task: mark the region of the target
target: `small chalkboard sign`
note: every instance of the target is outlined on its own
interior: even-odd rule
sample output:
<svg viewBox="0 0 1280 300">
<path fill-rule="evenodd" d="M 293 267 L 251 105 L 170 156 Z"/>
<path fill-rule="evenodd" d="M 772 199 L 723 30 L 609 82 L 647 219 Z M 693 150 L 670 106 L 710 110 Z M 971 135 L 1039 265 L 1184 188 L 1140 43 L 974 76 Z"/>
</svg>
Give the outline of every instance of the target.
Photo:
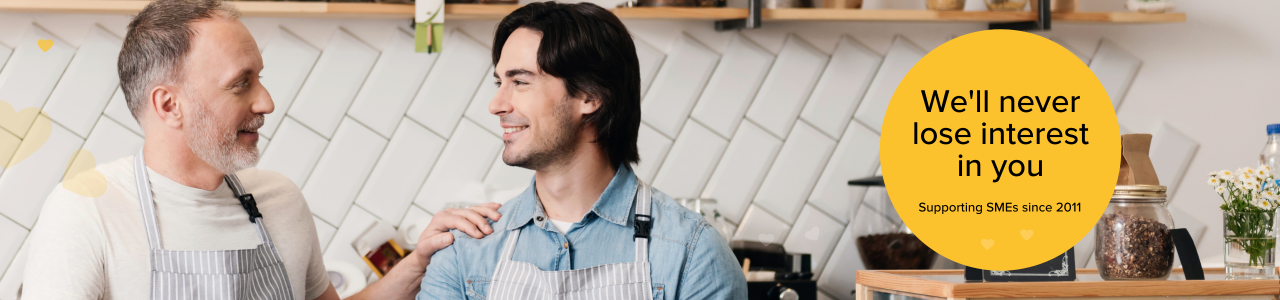
<svg viewBox="0 0 1280 300">
<path fill-rule="evenodd" d="M 1038 265 L 1024 269 L 1005 271 L 1000 271 L 982 270 L 982 280 L 988 282 L 1015 282 L 1038 281 L 1074 281 L 1076 278 L 1076 264 L 1074 260 L 1074 246 L 1066 252 L 1047 261 Z"/>
</svg>

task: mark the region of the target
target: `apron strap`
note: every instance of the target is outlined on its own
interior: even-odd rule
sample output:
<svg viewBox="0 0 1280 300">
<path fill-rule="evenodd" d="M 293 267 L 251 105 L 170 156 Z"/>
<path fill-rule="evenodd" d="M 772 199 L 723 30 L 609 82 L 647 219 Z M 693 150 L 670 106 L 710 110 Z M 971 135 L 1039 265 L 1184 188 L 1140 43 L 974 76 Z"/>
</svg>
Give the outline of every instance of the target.
<svg viewBox="0 0 1280 300">
<path fill-rule="evenodd" d="M 636 177 L 638 185 L 636 198 L 634 202 L 636 211 L 634 222 L 636 232 L 634 236 L 635 244 L 635 262 L 648 262 L 648 244 L 650 236 L 650 231 L 652 227 L 652 218 L 650 214 L 651 202 L 651 190 L 648 184 Z"/>
<path fill-rule="evenodd" d="M 140 149 L 134 160 L 135 179 L 139 203 L 141 209 L 148 242 L 150 249 L 155 250 L 159 250 L 163 248 L 160 240 L 154 206 L 152 191 L 142 150 Z"/>
<path fill-rule="evenodd" d="M 160 238 L 151 185 L 142 149 L 140 149 L 134 160 L 135 178 L 139 203 L 141 210 L 150 248 L 154 250 L 162 250 L 163 248 Z M 245 209 L 249 216 L 250 221 L 254 223 L 261 243 L 269 247 L 274 247 L 268 232 L 261 222 L 262 216 L 258 210 L 253 195 L 246 192 L 235 174 L 228 174 L 224 176 L 224 180 Z"/>
</svg>

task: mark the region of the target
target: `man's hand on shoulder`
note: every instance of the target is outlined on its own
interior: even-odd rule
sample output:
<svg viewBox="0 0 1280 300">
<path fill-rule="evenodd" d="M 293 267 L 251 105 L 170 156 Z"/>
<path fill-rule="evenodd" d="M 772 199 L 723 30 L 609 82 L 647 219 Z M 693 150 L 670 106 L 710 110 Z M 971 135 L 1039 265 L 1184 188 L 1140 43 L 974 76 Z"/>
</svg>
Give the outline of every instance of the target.
<svg viewBox="0 0 1280 300">
<path fill-rule="evenodd" d="M 496 221 L 502 216 L 496 211 L 502 204 L 494 203 L 486 203 L 464 209 L 447 208 L 435 214 L 420 236 L 415 249 L 410 255 L 400 262 L 385 276 L 359 293 L 346 299 L 412 299 L 418 292 L 427 267 L 434 253 L 451 245 L 454 237 L 448 230 L 457 229 L 477 239 L 493 233 L 488 220 Z M 319 299 L 330 300 L 323 296 Z"/>
</svg>

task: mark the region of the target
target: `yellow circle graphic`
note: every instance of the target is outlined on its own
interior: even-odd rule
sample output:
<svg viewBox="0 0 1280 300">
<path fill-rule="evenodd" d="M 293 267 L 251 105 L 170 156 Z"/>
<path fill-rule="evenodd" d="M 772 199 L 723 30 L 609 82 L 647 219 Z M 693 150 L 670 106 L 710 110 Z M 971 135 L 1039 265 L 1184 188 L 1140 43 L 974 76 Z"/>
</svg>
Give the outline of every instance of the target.
<svg viewBox="0 0 1280 300">
<path fill-rule="evenodd" d="M 1035 266 L 1063 253 L 1087 235 L 1105 209 L 1115 185 L 1120 162 L 1119 132 L 1114 108 L 1101 83 L 1082 61 L 1062 46 L 1040 36 L 1019 31 L 987 30 L 960 36 L 931 51 L 913 67 L 898 86 L 889 105 L 882 127 L 881 152 L 882 171 L 891 201 L 907 226 L 926 244 L 945 257 L 965 265 L 988 270 L 1012 270 Z"/>
</svg>

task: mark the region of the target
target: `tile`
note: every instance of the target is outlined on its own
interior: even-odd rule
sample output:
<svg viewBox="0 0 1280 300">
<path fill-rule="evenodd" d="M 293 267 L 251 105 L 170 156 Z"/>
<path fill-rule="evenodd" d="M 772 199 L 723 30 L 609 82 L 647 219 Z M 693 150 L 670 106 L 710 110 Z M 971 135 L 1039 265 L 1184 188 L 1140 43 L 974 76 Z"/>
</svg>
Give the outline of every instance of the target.
<svg viewBox="0 0 1280 300">
<path fill-rule="evenodd" d="M 725 218 L 735 223 L 739 223 L 783 144 L 783 142 L 752 123 L 746 121 L 734 135 L 700 197 L 717 199 L 718 209 Z"/>
<path fill-rule="evenodd" d="M 273 137 L 307 77 L 321 54 L 320 50 L 316 49 L 288 31 L 280 28 L 279 32 L 269 45 L 264 49 L 262 54 L 264 66 L 261 76 L 261 82 L 271 95 L 275 105 L 275 112 L 266 115 L 266 122 L 259 132 L 265 137 Z"/>
<path fill-rule="evenodd" d="M 322 252 L 324 251 L 324 247 L 328 246 L 330 241 L 335 233 L 337 229 L 331 225 L 318 218 L 313 215 L 313 221 L 315 225 L 317 232 L 319 243 L 322 247 Z"/>
<path fill-rule="evenodd" d="M 698 198 L 729 142 L 705 127 L 691 120 L 684 126 L 663 163 L 656 177 L 653 181 L 653 186 L 673 197 L 680 198 Z"/>
<path fill-rule="evenodd" d="M 366 18 L 344 20 L 341 24 L 342 28 L 380 52 L 388 51 L 395 47 L 399 47 L 412 51 L 413 47 L 410 45 L 398 45 L 394 44 L 395 35 L 402 34 L 396 25 L 403 24 L 400 20 L 390 20 Z"/>
<path fill-rule="evenodd" d="M 290 19 L 286 22 L 282 22 L 281 27 L 301 40 L 316 48 L 322 49 L 328 47 L 330 42 L 335 36 L 335 32 L 340 30 L 339 27 L 340 23 L 322 19 L 300 19 Z"/>
<path fill-rule="evenodd" d="M 14 47 L 11 45 L 19 45 L 23 39 L 23 34 L 26 33 L 28 28 L 32 26 L 34 21 L 33 14 L 25 13 L 15 13 L 8 12 L 0 14 L 0 28 L 6 28 L 0 32 L 0 44 L 6 44 L 10 47 Z"/>
<path fill-rule="evenodd" d="M 136 119 L 132 114 L 128 107 L 121 88 L 117 88 L 110 99 L 103 114 L 111 118 L 135 133 L 142 136 L 144 133 Z"/>
<path fill-rule="evenodd" d="M 1074 246 L 1076 265 L 1082 267 L 1087 261 L 1091 259 L 1095 249 L 1096 229 L 1091 228 L 1084 238 L 1083 238 Z"/>
<path fill-rule="evenodd" d="M 323 256 L 325 260 L 341 261 L 356 267 L 367 275 L 372 274 L 372 271 L 364 261 L 361 255 L 357 253 L 351 243 L 357 239 L 362 233 L 379 221 L 376 217 L 357 206 L 352 208 L 350 212 L 343 220 L 325 248 Z"/>
<path fill-rule="evenodd" d="M 412 248 L 416 248 L 417 239 L 419 238 L 425 226 L 416 226 L 419 224 L 425 225 L 431 221 L 432 215 L 428 213 L 424 210 L 416 206 L 411 205 L 406 212 L 402 221 L 396 226 L 398 232 L 406 233 L 397 237 L 405 240 L 401 247 Z"/>
<path fill-rule="evenodd" d="M 410 205 L 407 209 L 407 211 L 404 216 L 403 220 L 398 223 L 397 227 L 398 229 L 407 227 L 412 226 L 416 223 L 421 222 L 425 223 L 430 222 L 433 215 L 420 208 L 415 205 Z"/>
<path fill-rule="evenodd" d="M 49 138 L 40 148 L 24 160 L 11 168 L 7 169 L 0 178 L 0 195 L 5 195 L 0 200 L 0 213 L 11 218 L 23 227 L 30 228 L 34 224 L 45 199 L 61 180 L 72 154 L 82 146 L 84 140 L 56 123 L 51 123 L 52 130 Z"/>
<path fill-rule="evenodd" d="M 18 299 L 19 290 L 22 284 L 22 280 L 25 268 L 27 253 L 27 244 L 24 242 L 18 251 L 16 255 L 9 264 L 7 269 L 0 276 L 0 299 L 7 300 L 14 300 Z"/>
<path fill-rule="evenodd" d="M 256 42 L 260 50 L 270 46 L 276 36 L 282 32 L 279 22 L 280 19 L 268 18 L 241 18 L 240 20 L 246 27 Z"/>
<path fill-rule="evenodd" d="M 24 251 L 20 251 L 28 234 L 28 230 L 6 218 L 0 217 L 0 271 L 3 271 L 4 278 L 0 278 L 0 293 L 8 293 L 12 291 L 8 286 L 17 284 L 12 283 L 10 277 L 21 278 L 23 266 L 12 268 L 10 263 L 17 262 L 21 264 L 25 264 Z M 5 294 L 0 294 L 5 299 L 14 299 Z M 8 272 L 12 269 L 17 272 Z"/>
<path fill-rule="evenodd" d="M 857 122 L 850 122 L 847 129 L 841 138 L 808 199 L 809 203 L 837 218 L 842 223 L 848 223 L 848 212 L 851 207 L 857 207 L 861 204 L 866 188 L 850 186 L 846 183 L 850 180 L 874 176 L 876 168 L 879 164 L 879 135 Z"/>
<path fill-rule="evenodd" d="M 2 42 L 0 42 L 0 66 L 3 66 L 8 60 L 8 59 L 13 52 L 13 49 L 7 46 Z"/>
<path fill-rule="evenodd" d="M 0 128 L 0 163 L 4 164 L 0 166 L 0 175 L 3 175 L 3 166 L 7 166 L 19 147 L 22 140 L 15 135 Z"/>
<path fill-rule="evenodd" d="M 643 96 L 647 91 L 649 85 L 655 77 L 667 55 L 637 37 L 634 40 L 640 69 L 641 83 L 641 95 Z"/>
<path fill-rule="evenodd" d="M 498 155 L 487 173 L 483 182 L 485 187 L 486 197 L 490 202 L 504 203 L 520 194 L 529 187 L 531 181 L 535 174 L 535 171 L 525 168 L 506 165 L 502 160 L 501 155 Z"/>
<path fill-rule="evenodd" d="M 794 124 L 828 62 L 829 56 L 793 34 L 787 40 L 761 86 L 746 115 L 765 129 L 785 139 Z"/>
<path fill-rule="evenodd" d="M 780 151 L 777 159 L 773 164 L 754 198 L 755 205 L 774 213 L 789 223 L 794 221 L 811 192 L 815 182 L 820 176 L 827 161 L 836 145 L 835 141 L 830 139 L 806 123 L 798 123 Z"/>
<path fill-rule="evenodd" d="M 122 43 L 121 39 L 98 26 L 93 26 L 83 44 L 79 47 L 49 98 L 44 108 L 54 120 L 65 126 L 70 130 L 80 136 L 87 136 L 110 98 L 119 85 L 119 79 L 117 71 L 117 61 Z"/>
<path fill-rule="evenodd" d="M 301 191 L 313 213 L 318 217 L 331 223 L 339 223 L 362 188 L 388 141 L 370 129 L 350 118 L 344 118 L 306 183 L 302 186 Z"/>
<path fill-rule="evenodd" d="M 845 36 L 840 40 L 830 61 L 823 72 L 799 117 L 831 136 L 840 136 L 852 118 L 853 114 L 884 58 L 852 38 Z"/>
<path fill-rule="evenodd" d="M 668 138 L 647 124 L 642 123 L 639 130 L 637 138 L 637 146 L 641 161 L 634 168 L 635 174 L 641 179 L 645 181 L 652 182 L 653 178 L 672 145 L 672 141 Z"/>
<path fill-rule="evenodd" d="M 870 187 L 864 196 L 862 209 L 863 208 L 869 209 L 894 222 L 898 223 L 902 223 L 901 217 L 897 213 L 895 208 L 889 198 L 884 187 Z M 857 222 L 855 218 L 852 222 Z M 857 212 L 850 212 L 855 214 Z"/>
<path fill-rule="evenodd" d="M 818 273 L 817 284 L 819 289 L 843 300 L 851 300 L 855 299 L 853 292 L 856 285 L 856 271 L 866 269 L 856 245 L 856 234 L 862 232 L 864 224 L 872 221 L 863 222 L 859 220 L 874 219 L 882 219 L 884 218 L 868 209 L 859 209 L 856 220 L 844 232 L 841 236 L 824 268 L 823 273 Z"/>
<path fill-rule="evenodd" d="M 81 148 L 88 150 L 92 153 L 97 164 L 105 164 L 123 158 L 135 155 L 142 148 L 144 140 L 143 137 L 129 130 L 115 121 L 103 116 L 97 123 Z"/>
<path fill-rule="evenodd" d="M 783 246 L 788 252 L 805 253 L 811 253 L 811 269 L 814 274 L 821 274 L 830 255 L 845 229 L 845 225 L 811 206 L 805 206 L 801 212 L 800 217 L 791 229 Z"/>
<path fill-rule="evenodd" d="M 783 243 L 786 239 L 791 227 L 787 223 L 754 205 L 751 205 L 748 209 L 732 239 L 735 241 L 741 240 L 762 242 L 765 243 Z"/>
<path fill-rule="evenodd" d="M 1091 58 L 1090 52 L 1081 51 L 1074 47 L 1070 46 L 1064 41 L 1060 38 L 1050 38 L 1050 40 L 1061 46 L 1069 51 L 1074 55 L 1078 57 L 1085 65 L 1089 65 L 1092 57 Z M 1088 50 L 1093 50 L 1092 48 Z"/>
<path fill-rule="evenodd" d="M 343 119 L 344 114 L 350 106 L 354 98 L 360 89 L 379 55 L 377 51 L 344 31 L 339 29 L 322 53 L 298 93 L 293 105 L 289 107 L 288 114 L 301 123 L 316 131 L 326 138 L 330 138 Z"/>
<path fill-rule="evenodd" d="M 102 17 L 102 15 L 92 14 L 84 14 L 65 13 L 61 14 L 36 14 L 32 16 L 36 25 L 67 42 L 71 47 L 76 48 L 83 46 L 87 37 L 93 29 L 98 18 Z"/>
<path fill-rule="evenodd" d="M 267 138 L 259 135 L 259 139 L 256 145 L 257 148 L 260 155 L 264 153 L 268 146 L 270 142 L 271 141 Z"/>
<path fill-rule="evenodd" d="M 726 52 L 707 84 L 691 114 L 692 118 L 696 119 L 723 136 L 732 136 L 757 93 L 760 85 L 774 62 L 774 55 L 744 36 L 738 34 L 731 40 Z"/>
<path fill-rule="evenodd" d="M 1103 39 L 1089 66 L 1094 74 L 1102 84 L 1108 95 L 1114 107 L 1118 110 L 1124 98 L 1142 63 L 1138 57 L 1124 50 L 1109 40 Z"/>
<path fill-rule="evenodd" d="M 261 156 L 257 168 L 279 172 L 294 182 L 297 186 L 303 187 L 329 141 L 318 134 L 295 121 L 291 118 L 286 118 L 279 130 L 277 135 L 273 137 L 275 147 L 269 147 Z"/>
<path fill-rule="evenodd" d="M 455 31 L 444 40 L 450 51 L 443 51 L 440 58 L 431 70 L 408 109 L 407 115 L 449 140 L 467 106 L 474 95 L 479 83 L 491 79 L 492 73 L 480 74 L 491 67 L 491 59 L 489 49 L 465 34 Z"/>
<path fill-rule="evenodd" d="M 15 48 L 7 63 L 0 70 L 0 98 L 7 102 L 17 110 L 29 107 L 42 107 L 74 55 L 77 49 L 38 26 L 30 26 L 23 36 L 22 41 L 33 41 L 41 39 L 50 39 L 54 41 L 54 46 L 45 52 L 33 44 Z M 11 133 L 26 132 L 25 128 L 10 129 Z"/>
<path fill-rule="evenodd" d="M 364 207 L 372 214 L 383 220 L 397 223 L 404 214 L 405 209 L 410 206 L 415 195 L 431 170 L 445 145 L 446 141 L 415 122 L 406 119 L 400 123 L 365 184 L 356 198 L 355 203 Z"/>
<path fill-rule="evenodd" d="M 894 40 L 875 75 L 867 89 L 854 115 L 855 119 L 862 122 L 878 133 L 880 129 L 890 100 L 898 85 L 912 67 L 927 53 L 903 37 L 897 36 Z"/>
<path fill-rule="evenodd" d="M 491 76 L 479 81 L 479 85 L 466 110 L 464 116 L 479 125 L 486 130 L 500 136 L 504 133 L 500 125 L 500 118 L 494 114 L 490 113 L 488 107 L 491 101 L 495 96 L 498 88 L 490 74 L 494 74 L 492 66 L 485 74 Z"/>
<path fill-rule="evenodd" d="M 383 136 L 391 136 L 408 107 L 411 100 L 439 55 L 439 53 L 414 53 L 414 41 L 412 36 L 398 29 L 390 29 L 395 32 L 391 37 L 391 43 L 387 50 L 382 52 L 347 113 L 353 118 L 368 126 Z"/>
<path fill-rule="evenodd" d="M 1149 155 L 1160 182 L 1167 186 L 1167 192 L 1169 199 L 1173 199 L 1188 167 L 1195 156 L 1199 146 L 1198 142 L 1180 131 L 1167 122 L 1162 122 L 1157 128 L 1153 135 Z M 1198 182 L 1198 179 L 1191 182 Z"/>
<path fill-rule="evenodd" d="M 502 141 L 472 122 L 465 120 L 459 125 L 455 135 L 444 148 L 428 176 L 415 197 L 414 203 L 431 212 L 437 212 L 450 202 L 457 201 L 460 192 L 464 192 L 463 187 L 477 185 L 481 183 L 489 168 L 502 149 L 503 145 Z"/>
<path fill-rule="evenodd" d="M 676 42 L 655 78 L 649 90 L 653 94 L 646 94 L 641 103 L 642 119 L 660 132 L 668 136 L 673 136 L 677 134 L 701 93 L 709 77 L 716 66 L 720 57 L 717 53 L 691 37 L 684 35 Z"/>
</svg>

